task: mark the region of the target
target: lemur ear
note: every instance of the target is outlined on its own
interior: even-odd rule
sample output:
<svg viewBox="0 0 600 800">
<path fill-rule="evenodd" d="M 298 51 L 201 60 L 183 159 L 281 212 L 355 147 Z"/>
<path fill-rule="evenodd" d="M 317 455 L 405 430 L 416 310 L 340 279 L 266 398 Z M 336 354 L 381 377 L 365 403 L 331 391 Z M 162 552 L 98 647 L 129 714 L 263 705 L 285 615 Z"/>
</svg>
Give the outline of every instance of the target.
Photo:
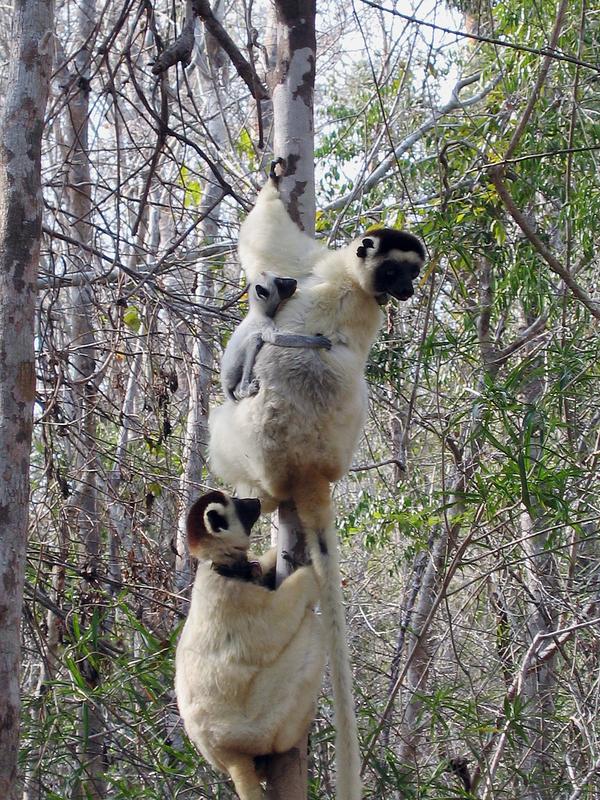
<svg viewBox="0 0 600 800">
<path fill-rule="evenodd" d="M 213 532 L 219 532 L 223 530 L 227 530 L 229 526 L 227 520 L 225 516 L 214 509 L 211 509 L 206 512 L 206 516 L 207 520 L 211 527 Z"/>
<path fill-rule="evenodd" d="M 268 289 L 260 284 L 256 284 L 255 289 L 256 295 L 260 298 L 266 300 L 270 297 L 270 293 Z"/>
<path fill-rule="evenodd" d="M 362 245 L 357 248 L 357 253 L 356 253 L 359 258 L 365 258 L 367 254 L 367 249 L 374 248 L 374 241 L 370 238 L 364 238 L 362 241 Z"/>
</svg>

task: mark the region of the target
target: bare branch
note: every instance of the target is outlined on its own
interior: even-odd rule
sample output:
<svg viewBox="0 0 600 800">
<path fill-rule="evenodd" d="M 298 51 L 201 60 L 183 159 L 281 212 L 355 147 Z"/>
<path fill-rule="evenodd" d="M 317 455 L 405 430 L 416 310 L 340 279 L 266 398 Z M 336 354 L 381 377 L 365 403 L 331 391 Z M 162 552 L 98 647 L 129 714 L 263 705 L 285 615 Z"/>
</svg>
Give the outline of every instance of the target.
<svg viewBox="0 0 600 800">
<path fill-rule="evenodd" d="M 537 235 L 523 214 L 516 205 L 503 180 L 503 167 L 494 166 L 489 169 L 490 176 L 506 209 L 527 238 L 549 266 L 551 270 L 557 274 L 571 290 L 574 295 L 585 305 L 594 317 L 600 319 L 600 303 L 592 298 L 582 289 L 569 272 L 551 252 L 541 239 Z"/>
<path fill-rule="evenodd" d="M 551 65 L 552 59 L 550 55 L 546 55 L 543 61 L 535 84 L 530 94 L 528 102 L 508 145 L 505 155 L 505 159 L 510 158 L 514 153 L 526 128 Z M 558 9 L 549 47 L 552 52 L 556 49 L 563 24 L 565 14 L 568 3 L 568 0 L 562 0 Z"/>
<path fill-rule="evenodd" d="M 536 318 L 533 323 L 526 328 L 517 338 L 506 347 L 495 353 L 494 361 L 500 363 L 504 363 L 508 358 L 511 355 L 540 334 L 545 328 L 546 323 L 548 319 L 548 313 L 546 310 Z"/>
<path fill-rule="evenodd" d="M 350 203 L 361 194 L 369 191 L 382 179 L 396 161 L 402 156 L 429 131 L 433 128 L 442 117 L 460 108 L 465 108 L 475 105 L 485 98 L 500 81 L 500 75 L 489 83 L 478 93 L 463 101 L 459 99 L 459 94 L 465 87 L 474 83 L 480 78 L 480 72 L 457 81 L 450 99 L 445 105 L 433 112 L 431 116 L 403 140 L 399 144 L 366 179 L 363 183 L 357 184 L 352 191 L 323 207 L 324 211 L 336 210 Z"/>
<path fill-rule="evenodd" d="M 370 0 L 361 0 L 364 4 L 393 15 L 412 23 L 434 30 L 454 35 L 460 38 L 464 38 L 518 51 L 531 53 L 535 55 L 546 56 L 552 59 L 566 62 L 581 66 L 596 72 L 600 72 L 600 67 L 596 64 L 581 60 L 570 54 L 553 50 L 549 47 L 541 48 L 535 48 L 509 41 L 467 32 L 466 30 L 459 30 L 441 26 L 413 16 L 402 13 L 393 8 L 387 8 Z"/>
<path fill-rule="evenodd" d="M 269 98 L 269 93 L 260 80 L 251 63 L 247 61 L 235 43 L 212 12 L 209 0 L 192 0 L 192 5 L 195 15 L 202 19 L 206 28 L 217 40 L 230 59 L 240 76 L 244 81 L 253 97 L 258 100 Z"/>
<path fill-rule="evenodd" d="M 186 19 L 181 33 L 177 39 L 165 50 L 158 56 L 152 67 L 152 73 L 158 75 L 164 72 L 177 63 L 181 63 L 184 68 L 190 64 L 195 42 L 194 32 L 196 15 L 192 12 L 191 1 L 186 2 Z"/>
</svg>

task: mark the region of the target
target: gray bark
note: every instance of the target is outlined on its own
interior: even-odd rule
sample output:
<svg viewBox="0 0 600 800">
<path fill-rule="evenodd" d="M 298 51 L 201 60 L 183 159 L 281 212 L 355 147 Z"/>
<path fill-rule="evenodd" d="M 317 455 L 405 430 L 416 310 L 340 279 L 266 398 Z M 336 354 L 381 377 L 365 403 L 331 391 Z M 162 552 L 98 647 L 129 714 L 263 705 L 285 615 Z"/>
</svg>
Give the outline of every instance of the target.
<svg viewBox="0 0 600 800">
<path fill-rule="evenodd" d="M 277 60 L 269 80 L 272 91 L 274 124 L 273 141 L 274 155 L 286 159 L 286 173 L 281 182 L 281 192 L 289 214 L 308 234 L 313 235 L 315 222 L 314 157 L 314 89 L 316 46 L 315 21 L 316 3 L 298 0 L 276 0 Z M 305 740 L 288 753 L 270 757 L 267 773 L 267 795 L 270 800 L 304 800 L 307 796 L 307 744 Z M 299 564 L 305 559 L 302 527 L 293 504 L 286 503 L 279 508 L 277 583 L 281 582 L 288 574 L 289 566 L 282 556 L 283 552 L 292 553 Z"/>
<path fill-rule="evenodd" d="M 206 463 L 206 445 L 208 441 L 208 414 L 211 380 L 214 357 L 212 344 L 213 336 L 213 325 L 211 316 L 202 316 L 199 322 L 199 329 L 193 343 L 188 376 L 188 411 L 184 443 L 183 462 L 184 466 L 179 485 L 180 512 L 178 521 L 176 547 L 176 588 L 181 594 L 189 588 L 192 578 L 190 561 L 186 543 L 186 519 L 189 508 L 200 488 Z M 219 84 L 226 85 L 226 65 L 217 41 L 205 30 L 203 52 L 197 62 L 197 72 L 201 95 L 207 112 L 209 133 L 215 142 L 226 141 L 226 132 L 222 114 L 217 112 L 220 107 Z M 210 244 L 216 240 L 219 230 L 219 200 L 222 188 L 214 182 L 207 182 L 203 188 L 200 213 L 205 215 L 198 229 L 201 242 Z M 196 302 L 201 303 L 214 294 L 214 284 L 210 269 L 205 269 L 199 274 L 196 290 Z M 214 10 L 217 19 L 221 19 L 222 5 L 216 2 Z"/>
<path fill-rule="evenodd" d="M 86 569 L 93 574 L 100 563 L 100 530 L 97 503 L 97 466 L 95 413 L 96 399 L 96 350 L 93 295 L 91 287 L 84 284 L 71 290 L 71 332 L 74 428 L 76 440 L 75 489 L 70 504 L 71 515 L 75 523 L 82 546 Z M 79 48 L 74 60 L 74 70 L 71 76 L 67 109 L 67 141 L 69 149 L 68 196 L 75 240 L 85 248 L 91 246 L 91 183 L 88 141 L 89 129 L 89 105 L 91 52 L 96 13 L 95 0 L 82 0 L 77 9 L 77 37 Z M 106 791 L 102 747 L 104 725 L 99 706 L 94 703 L 83 703 L 81 709 L 81 775 L 74 791 L 74 797 L 96 800 L 104 797 Z M 101 678 L 95 668 L 87 668 L 85 662 L 82 670 L 92 690 Z"/>
<path fill-rule="evenodd" d="M 0 485 L 0 686 L 0 796 L 12 800 L 18 798 L 17 765 L 20 708 L 19 681 L 21 658 L 20 637 L 29 498 L 29 468 L 35 381 L 34 356 L 34 318 L 42 216 L 41 175 L 41 143 L 51 64 L 53 9 L 52 0 L 15 0 L 14 9 L 10 70 L 3 117 L 0 123 L 0 445 L 2 478 Z"/>
<path fill-rule="evenodd" d="M 548 521 L 541 506 L 531 496 L 526 502 L 520 518 L 525 553 L 524 568 L 527 578 L 528 594 L 526 628 L 526 644 L 530 645 L 539 637 L 549 633 L 557 627 L 559 613 L 557 569 L 552 548 L 548 546 Z M 525 706 L 524 711 L 525 727 L 528 733 L 528 742 L 524 749 L 522 769 L 525 785 L 521 795 L 524 800 L 551 800 L 555 795 L 556 786 L 553 782 L 550 756 L 551 734 L 549 719 L 554 711 L 553 694 L 555 685 L 554 668 L 555 659 L 551 657 L 524 678 L 522 696 Z M 543 426 L 536 409 L 545 390 L 540 359 L 535 359 L 531 366 L 531 375 L 526 378 L 522 391 L 522 397 L 527 406 L 529 419 L 524 419 L 522 427 L 530 433 L 527 445 L 523 445 L 523 456 L 527 458 L 528 467 L 535 473 L 542 462 Z M 526 319 L 526 326 L 531 325 L 531 319 Z"/>
<path fill-rule="evenodd" d="M 269 78 L 272 94 L 274 121 L 274 155 L 286 159 L 286 174 L 280 183 L 283 200 L 287 205 L 289 214 L 308 234 L 313 235 L 315 227 L 314 148 L 314 90 L 316 47 L 315 23 L 316 7 L 315 0 L 276 0 L 277 35 L 277 63 Z"/>
</svg>

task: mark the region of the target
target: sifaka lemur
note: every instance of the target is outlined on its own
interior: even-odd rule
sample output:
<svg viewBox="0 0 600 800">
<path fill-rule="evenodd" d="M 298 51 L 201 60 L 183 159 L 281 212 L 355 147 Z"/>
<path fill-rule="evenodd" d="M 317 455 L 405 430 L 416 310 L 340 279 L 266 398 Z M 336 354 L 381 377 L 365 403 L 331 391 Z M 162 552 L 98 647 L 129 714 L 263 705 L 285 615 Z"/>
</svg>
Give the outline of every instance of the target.
<svg viewBox="0 0 600 800">
<path fill-rule="evenodd" d="M 320 616 L 312 610 L 319 600 L 319 585 L 314 569 L 308 565 L 297 570 L 274 591 L 261 584 L 275 566 L 275 548 L 257 562 L 248 558 L 250 532 L 260 513 L 259 500 L 232 498 L 220 491 L 212 491 L 200 498 L 192 507 L 186 520 L 189 552 L 200 560 L 192 591 L 189 613 L 177 647 L 175 685 L 178 706 L 189 738 L 211 764 L 230 775 L 241 800 L 265 800 L 254 757 L 289 751 L 305 733 L 312 721 L 322 678 L 326 650 Z"/>
<path fill-rule="evenodd" d="M 298 291 L 278 312 L 277 325 L 292 333 L 326 336 L 332 349 L 284 349 L 265 344 L 257 356 L 254 370 L 260 387 L 258 393 L 237 403 L 228 401 L 210 412 L 210 448 L 211 470 L 243 494 L 260 497 L 266 511 L 283 501 L 294 500 L 306 534 L 309 551 L 321 584 L 321 601 L 329 643 L 336 723 L 337 800 L 358 800 L 361 796 L 360 760 L 340 578 L 338 548 L 330 486 L 348 471 L 366 417 L 368 394 L 364 373 L 368 355 L 383 320 L 382 308 L 391 296 L 406 301 L 414 294 L 413 283 L 426 259 L 421 240 L 409 233 L 388 228 L 373 230 L 339 250 L 330 250 L 310 238 L 290 219 L 278 191 L 280 160 L 274 163 L 269 179 L 240 230 L 239 256 L 249 282 L 265 269 L 298 279 Z"/>
</svg>

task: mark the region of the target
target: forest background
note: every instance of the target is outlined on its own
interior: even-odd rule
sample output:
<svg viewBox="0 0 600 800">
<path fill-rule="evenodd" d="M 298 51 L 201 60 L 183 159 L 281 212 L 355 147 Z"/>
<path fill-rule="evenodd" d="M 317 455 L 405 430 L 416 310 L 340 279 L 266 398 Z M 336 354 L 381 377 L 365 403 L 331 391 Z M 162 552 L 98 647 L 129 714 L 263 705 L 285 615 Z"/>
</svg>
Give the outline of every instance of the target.
<svg viewBox="0 0 600 800">
<path fill-rule="evenodd" d="M 600 799 L 600 622 L 598 553 L 599 365 L 597 232 L 600 209 L 600 11 L 587 1 L 513 0 L 403 3 L 321 0 L 317 6 L 315 120 L 316 236 L 335 247 L 372 225 L 404 226 L 424 239 L 430 258 L 411 302 L 386 307 L 386 323 L 369 359 L 370 415 L 352 471 L 335 491 L 367 798 L 521 798 L 525 800 Z M 173 695 L 174 652 L 193 566 L 185 554 L 183 519 L 189 502 L 213 482 L 205 461 L 207 410 L 221 399 L 217 369 L 224 344 L 244 312 L 243 284 L 235 251 L 238 228 L 266 174 L 278 133 L 270 99 L 281 57 L 281 19 L 300 10 L 296 3 L 135 0 L 58 0 L 53 15 L 51 1 L 14 0 L 16 19 L 39 34 L 34 56 L 5 13 L 0 22 L 0 56 L 4 122 L 0 167 L 1 299 L 1 548 L 0 787 L 7 798 L 232 798 L 231 786 L 198 757 L 182 731 Z M 332 706 L 327 678 L 310 738 L 310 798 L 332 798 Z M 25 390 L 20 347 L 35 347 L 35 395 Z M 15 130 L 28 145 L 21 184 L 15 177 Z M 310 104 L 305 96 L 303 145 L 312 148 Z M 22 698 L 19 724 L 18 682 L 20 654 Z M 260 540 L 266 547 L 272 532 L 264 524 Z M 37 192 L 40 156 L 43 209 Z M 169 66 L 174 41 L 183 47 Z"/>
</svg>

